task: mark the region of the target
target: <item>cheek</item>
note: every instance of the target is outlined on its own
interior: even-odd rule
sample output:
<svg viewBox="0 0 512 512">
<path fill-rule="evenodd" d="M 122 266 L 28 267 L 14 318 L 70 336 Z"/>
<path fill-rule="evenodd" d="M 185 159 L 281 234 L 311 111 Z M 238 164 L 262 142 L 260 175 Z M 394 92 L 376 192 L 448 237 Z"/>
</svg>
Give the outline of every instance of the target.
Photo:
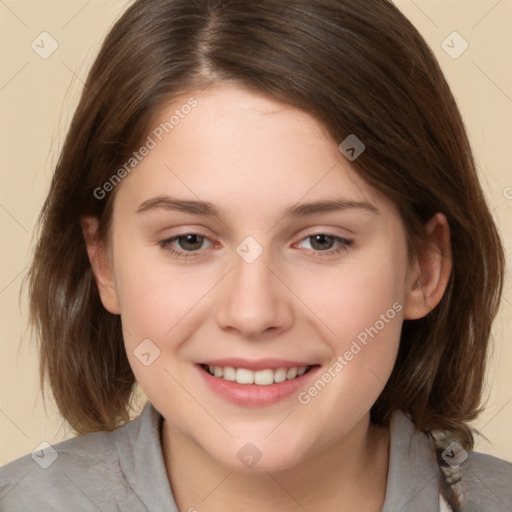
<svg viewBox="0 0 512 512">
<path fill-rule="evenodd" d="M 124 264 L 118 267 L 120 271 L 117 286 L 123 323 L 128 330 L 132 330 L 146 337 L 152 336 L 156 339 L 171 338 L 170 334 L 186 317 L 187 321 L 195 315 L 190 314 L 194 308 L 208 292 L 215 282 L 214 276 L 205 276 L 197 272 L 181 271 L 175 267 L 166 266 L 148 265 L 135 254 Z"/>
<path fill-rule="evenodd" d="M 316 265 L 314 269 L 306 269 L 289 277 L 298 296 L 304 299 L 306 306 L 312 311 L 317 313 L 319 318 L 327 329 L 332 344 L 337 351 L 345 351 L 348 343 L 362 333 L 363 339 L 365 330 L 376 324 L 379 331 L 390 333 L 386 337 L 398 338 L 400 330 L 403 305 L 405 293 L 405 281 L 407 265 L 407 253 L 402 244 L 380 243 L 370 248 L 349 253 L 337 268 Z"/>
<path fill-rule="evenodd" d="M 398 350 L 403 317 L 403 308 L 407 262 L 407 254 L 402 245 L 383 244 L 370 251 L 346 259 L 336 272 L 328 271 L 316 272 L 314 280 L 305 275 L 296 284 L 303 287 L 296 294 L 309 297 L 308 307 L 317 313 L 325 327 L 325 338 L 330 347 L 332 359 L 325 365 L 325 369 L 313 387 L 305 390 L 299 401 L 303 405 L 310 404 L 314 417 L 329 409 L 335 416 L 347 411 L 358 411 L 362 414 L 370 408 L 381 392 L 392 371 Z M 330 389 L 324 393 L 324 388 Z"/>
<path fill-rule="evenodd" d="M 125 346 L 129 360 L 137 379 L 143 387 L 145 382 L 149 387 L 159 370 L 170 369 L 174 371 L 181 360 L 177 356 L 188 338 L 205 322 L 205 315 L 211 310 L 210 293 L 219 280 L 219 269 L 213 271 L 199 266 L 170 264 L 164 251 L 154 246 L 130 243 L 134 237 L 119 230 L 115 242 L 114 264 L 116 286 L 120 306 Z M 148 369 L 140 359 L 141 353 L 145 354 L 150 353 L 149 361 L 158 354 Z"/>
<path fill-rule="evenodd" d="M 130 365 L 140 386 L 155 405 L 174 410 L 188 410 L 187 397 L 180 389 L 181 376 L 179 352 L 189 335 L 199 327 L 201 321 L 198 317 L 199 305 L 215 281 L 214 276 L 210 277 L 181 270 L 175 266 L 155 263 L 155 249 L 142 248 L 132 250 L 127 258 L 120 258 L 115 266 L 116 270 L 116 287 L 118 291 L 123 329 L 124 342 Z M 158 401 L 165 395 L 165 406 Z"/>
</svg>

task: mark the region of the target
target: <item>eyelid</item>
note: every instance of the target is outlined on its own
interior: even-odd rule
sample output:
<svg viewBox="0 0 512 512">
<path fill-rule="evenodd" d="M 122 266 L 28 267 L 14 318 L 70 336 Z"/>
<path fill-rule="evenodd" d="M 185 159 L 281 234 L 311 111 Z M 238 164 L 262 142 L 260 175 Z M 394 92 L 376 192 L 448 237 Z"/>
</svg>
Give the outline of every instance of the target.
<svg viewBox="0 0 512 512">
<path fill-rule="evenodd" d="M 211 249 L 216 243 L 209 237 L 196 231 L 184 231 L 158 241 L 157 244 L 163 250 L 172 255 L 177 259 L 199 258 L 205 256 L 206 249 Z M 204 241 L 208 241 L 210 245 L 205 249 L 201 249 L 192 251 L 188 251 L 177 248 L 172 244 L 180 238 L 188 236 L 189 235 L 195 235 L 201 237 Z"/>
<path fill-rule="evenodd" d="M 319 250 L 309 249 L 305 249 L 315 257 L 333 255 L 348 250 L 348 248 L 354 244 L 354 240 L 328 232 L 327 230 L 325 231 L 320 230 L 309 234 L 301 238 L 298 243 L 292 244 L 295 246 L 301 243 L 306 240 L 319 235 L 324 235 L 333 238 L 335 242 L 338 242 L 338 247 L 333 249 Z"/>
<path fill-rule="evenodd" d="M 212 247 L 218 246 L 219 244 L 207 236 L 195 231 L 184 231 L 159 241 L 158 244 L 162 249 L 172 255 L 177 259 L 199 258 L 206 257 L 208 252 L 212 250 Z M 306 249 L 307 253 L 314 258 L 326 258 L 330 256 L 335 256 L 348 251 L 353 244 L 354 240 L 334 234 L 326 230 L 319 229 L 304 236 L 297 242 L 291 246 L 294 247 L 307 240 L 315 236 L 322 235 L 332 238 L 337 244 L 337 248 L 322 250 Z M 202 238 L 210 244 L 207 248 L 190 251 L 188 251 L 174 247 L 172 244 L 180 238 L 189 235 L 195 235 Z"/>
</svg>

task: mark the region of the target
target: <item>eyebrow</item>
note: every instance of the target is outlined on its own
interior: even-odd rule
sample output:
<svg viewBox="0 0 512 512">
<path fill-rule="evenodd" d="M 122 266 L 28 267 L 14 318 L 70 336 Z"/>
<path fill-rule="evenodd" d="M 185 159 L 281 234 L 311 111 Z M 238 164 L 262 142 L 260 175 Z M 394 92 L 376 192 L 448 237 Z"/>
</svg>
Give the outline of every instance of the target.
<svg viewBox="0 0 512 512">
<path fill-rule="evenodd" d="M 357 201 L 338 199 L 333 199 L 329 200 L 321 200 L 313 202 L 291 205 L 284 210 L 283 217 L 303 217 L 323 213 L 358 209 L 367 211 L 377 215 L 381 212 L 372 204 L 365 201 Z M 157 196 L 143 202 L 138 208 L 136 212 L 141 213 L 161 209 L 165 210 L 178 211 L 205 216 L 222 218 L 222 213 L 216 206 L 209 202 L 197 200 L 183 200 L 166 196 Z"/>
</svg>

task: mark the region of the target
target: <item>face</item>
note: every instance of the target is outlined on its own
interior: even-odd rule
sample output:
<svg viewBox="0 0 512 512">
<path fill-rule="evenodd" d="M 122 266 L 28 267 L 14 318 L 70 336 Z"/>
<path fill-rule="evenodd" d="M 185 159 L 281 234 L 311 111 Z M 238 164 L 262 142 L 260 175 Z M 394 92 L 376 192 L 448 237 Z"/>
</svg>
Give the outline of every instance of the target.
<svg viewBox="0 0 512 512">
<path fill-rule="evenodd" d="M 122 315 L 127 356 L 142 389 L 170 426 L 220 463 L 240 471 L 250 468 L 249 457 L 262 457 L 252 471 L 292 468 L 324 449 L 334 446 L 365 420 L 390 375 L 396 358 L 410 274 L 404 227 L 394 206 L 359 178 L 337 146 L 310 115 L 265 96 L 222 83 L 193 96 L 197 102 L 192 109 L 181 109 L 191 95 L 178 98 L 159 113 L 155 128 L 168 121 L 178 108 L 183 117 L 160 137 L 150 134 L 155 144 L 138 166 L 117 186 L 109 250 L 113 283 L 112 292 L 101 292 L 108 310 Z"/>
</svg>

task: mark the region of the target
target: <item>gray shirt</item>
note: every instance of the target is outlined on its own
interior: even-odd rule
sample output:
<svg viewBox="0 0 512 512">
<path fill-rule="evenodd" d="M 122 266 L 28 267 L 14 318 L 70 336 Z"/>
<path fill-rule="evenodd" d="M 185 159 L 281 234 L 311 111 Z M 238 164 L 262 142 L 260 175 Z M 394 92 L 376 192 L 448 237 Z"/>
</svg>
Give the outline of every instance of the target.
<svg viewBox="0 0 512 512">
<path fill-rule="evenodd" d="M 112 432 L 91 433 L 61 442 L 20 458 L 0 468 L 0 512 L 67 511 L 115 512 L 124 511 L 178 512 L 166 472 L 160 440 L 160 434 L 163 417 L 148 401 L 140 416 Z M 396 412 L 392 418 L 390 428 L 391 437 L 390 458 L 385 501 L 382 512 L 437 512 L 450 509 L 440 505 L 440 483 L 441 473 L 435 457 L 430 438 L 424 434 L 415 432 L 412 421 L 402 412 Z M 512 464 L 485 454 L 470 452 L 468 458 L 455 469 L 457 492 L 464 495 L 464 512 L 512 512 Z M 197 503 L 196 509 L 200 512 L 201 508 Z"/>
</svg>

